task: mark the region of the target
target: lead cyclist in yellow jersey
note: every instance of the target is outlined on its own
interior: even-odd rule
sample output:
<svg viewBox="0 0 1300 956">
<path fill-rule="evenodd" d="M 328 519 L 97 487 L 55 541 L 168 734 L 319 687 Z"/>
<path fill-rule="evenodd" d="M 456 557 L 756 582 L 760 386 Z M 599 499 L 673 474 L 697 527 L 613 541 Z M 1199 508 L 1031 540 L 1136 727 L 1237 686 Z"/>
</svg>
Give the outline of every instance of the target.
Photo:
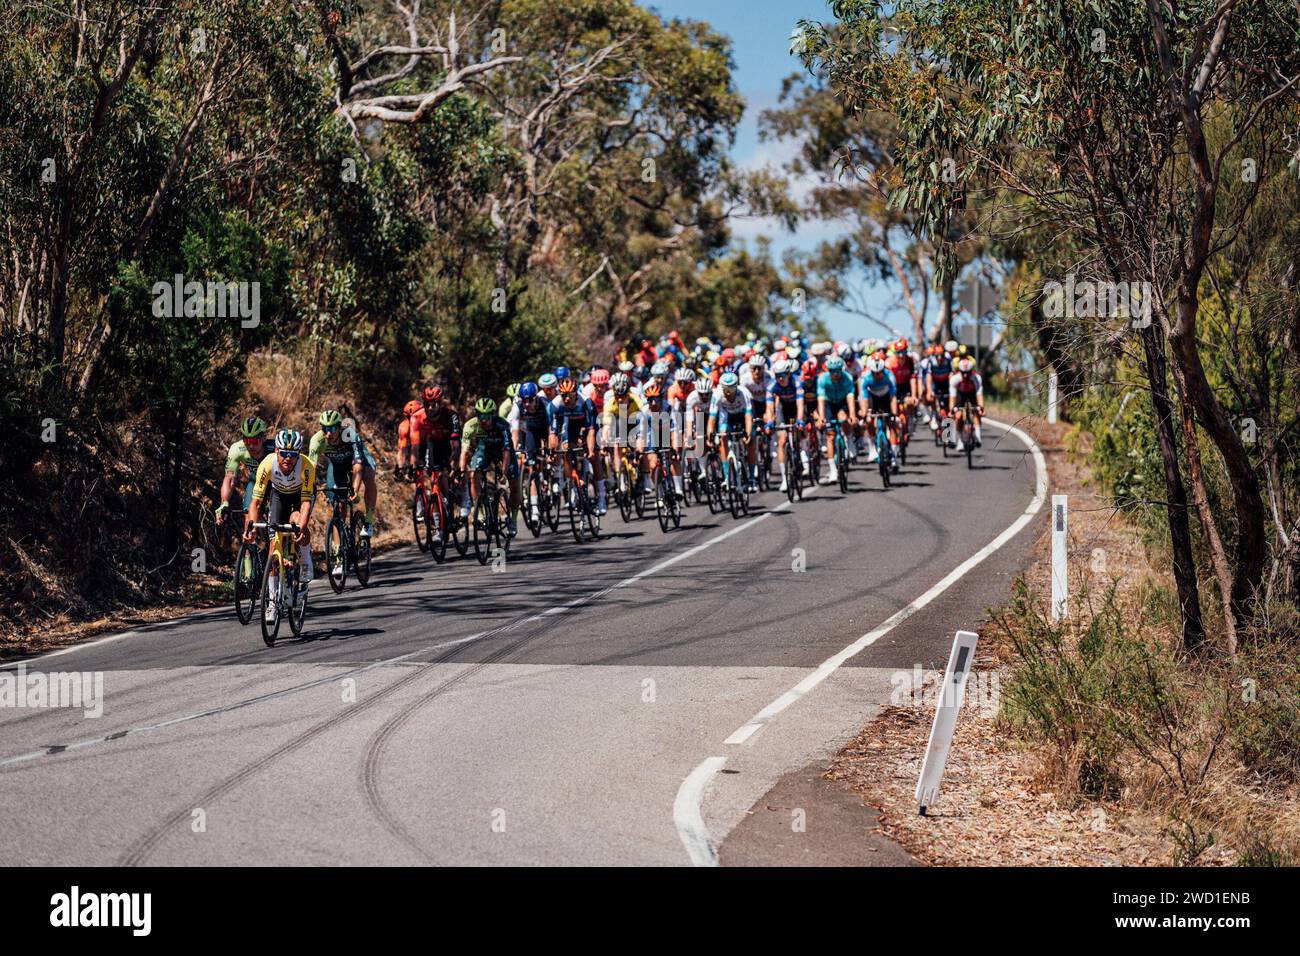
<svg viewBox="0 0 1300 956">
<path fill-rule="evenodd" d="M 315 467 L 303 453 L 303 435 L 298 431 L 283 429 L 276 434 L 274 455 L 267 455 L 259 466 L 255 477 L 251 505 L 245 520 L 244 540 L 251 542 L 256 538 L 254 526 L 258 521 L 269 488 L 270 503 L 267 521 L 274 526 L 292 522 L 299 529 L 295 539 L 302 556 L 302 588 L 306 588 L 313 578 L 313 566 L 310 547 L 310 520 L 315 491 Z M 278 597 L 279 580 L 277 576 L 271 584 L 273 596 Z M 274 602 L 267 602 L 267 614 L 274 613 Z"/>
</svg>

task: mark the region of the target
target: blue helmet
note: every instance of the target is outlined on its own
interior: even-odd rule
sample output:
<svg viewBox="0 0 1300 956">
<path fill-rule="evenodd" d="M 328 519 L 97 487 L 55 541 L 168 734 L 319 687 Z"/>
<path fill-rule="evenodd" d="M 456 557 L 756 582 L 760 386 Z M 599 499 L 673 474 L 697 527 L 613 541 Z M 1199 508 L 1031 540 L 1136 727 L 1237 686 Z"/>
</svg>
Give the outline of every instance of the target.
<svg viewBox="0 0 1300 956">
<path fill-rule="evenodd" d="M 560 366 L 555 368 L 554 375 L 557 381 L 572 377 L 571 376 L 569 368 L 565 366 Z"/>
<path fill-rule="evenodd" d="M 521 385 L 519 391 L 519 399 L 529 399 L 536 398 L 539 390 L 537 384 L 529 380 Z"/>
</svg>

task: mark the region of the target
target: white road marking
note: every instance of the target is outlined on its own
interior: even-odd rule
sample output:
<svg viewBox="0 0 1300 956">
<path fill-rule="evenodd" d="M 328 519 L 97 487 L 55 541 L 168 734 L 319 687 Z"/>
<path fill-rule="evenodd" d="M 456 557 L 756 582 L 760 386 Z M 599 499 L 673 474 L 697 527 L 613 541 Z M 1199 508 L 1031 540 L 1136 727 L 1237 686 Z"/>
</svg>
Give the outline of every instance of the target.
<svg viewBox="0 0 1300 956">
<path fill-rule="evenodd" d="M 1037 443 L 1025 432 L 1013 426 L 985 418 L 983 423 L 1002 428 L 1022 441 L 1030 450 L 1036 469 L 1035 494 L 1027 508 L 1009 527 L 918 598 L 891 616 L 877 628 L 864 635 L 824 662 L 791 689 L 768 705 L 723 742 L 729 745 L 742 745 L 785 709 L 808 694 L 847 661 L 923 608 L 1018 534 L 1041 510 L 1048 491 L 1048 474 L 1045 459 Z M 674 821 L 681 839 L 694 865 L 717 866 L 717 857 L 703 820 L 701 802 L 707 782 L 726 759 L 722 757 L 709 757 L 692 771 L 680 787 L 674 805 Z M 682 805 L 692 799 L 696 801 L 694 805 Z"/>
<path fill-rule="evenodd" d="M 716 865 L 716 856 L 713 848 L 709 842 L 701 811 L 704 789 L 713 776 L 725 763 L 726 757 L 710 757 L 693 770 L 680 787 L 674 802 L 673 815 L 679 834 L 694 865 L 699 866 Z"/>
</svg>

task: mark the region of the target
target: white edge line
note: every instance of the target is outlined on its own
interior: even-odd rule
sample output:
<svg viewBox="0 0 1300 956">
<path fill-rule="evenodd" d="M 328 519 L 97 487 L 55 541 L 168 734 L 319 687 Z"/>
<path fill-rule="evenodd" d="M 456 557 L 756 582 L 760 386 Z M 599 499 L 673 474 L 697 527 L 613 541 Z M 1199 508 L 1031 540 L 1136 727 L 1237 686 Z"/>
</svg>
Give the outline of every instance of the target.
<svg viewBox="0 0 1300 956">
<path fill-rule="evenodd" d="M 709 840 L 701 809 L 704 791 L 714 774 L 725 764 L 726 758 L 714 756 L 708 758 L 695 768 L 680 786 L 674 802 L 673 811 L 674 824 L 694 866 L 718 866 L 716 852 Z"/>
<path fill-rule="evenodd" d="M 846 662 L 923 608 L 1017 535 L 1042 508 L 1048 491 L 1048 475 L 1045 458 L 1035 440 L 1017 427 L 986 418 L 983 422 L 1002 428 L 1022 441 L 1029 449 L 1036 467 L 1035 494 L 1029 505 L 1008 528 L 911 603 L 893 614 L 877 628 L 864 635 L 821 664 L 792 688 L 765 707 L 723 742 L 729 745 L 742 745 L 784 710 L 805 696 Z M 702 810 L 698 803 L 703 798 L 705 786 L 725 758 L 710 757 L 696 767 L 681 785 L 674 803 L 674 819 L 679 835 L 694 865 L 717 865 L 716 853 L 703 822 Z M 687 800 L 696 800 L 695 806 L 682 806 Z"/>
</svg>

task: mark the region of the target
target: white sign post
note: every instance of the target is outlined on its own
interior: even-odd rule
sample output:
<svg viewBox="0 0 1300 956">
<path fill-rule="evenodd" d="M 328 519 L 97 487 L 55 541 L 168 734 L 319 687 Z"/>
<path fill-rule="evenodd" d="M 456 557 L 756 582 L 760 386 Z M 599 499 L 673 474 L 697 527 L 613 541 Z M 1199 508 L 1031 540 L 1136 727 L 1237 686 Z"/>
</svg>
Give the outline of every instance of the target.
<svg viewBox="0 0 1300 956">
<path fill-rule="evenodd" d="M 1067 495 L 1052 495 L 1052 525 L 1051 620 L 1055 622 L 1068 617 L 1067 541 L 1068 526 Z"/>
<path fill-rule="evenodd" d="M 965 683 L 973 661 L 978 634 L 967 631 L 957 631 L 936 706 L 936 713 L 915 794 L 922 817 L 936 798 L 949 750 L 958 714 L 964 698 Z"/>
<path fill-rule="evenodd" d="M 1058 381 L 1056 369 L 1052 368 L 1049 373 L 1048 388 L 1047 422 L 1051 424 L 1056 424 L 1058 420 Z"/>
</svg>

